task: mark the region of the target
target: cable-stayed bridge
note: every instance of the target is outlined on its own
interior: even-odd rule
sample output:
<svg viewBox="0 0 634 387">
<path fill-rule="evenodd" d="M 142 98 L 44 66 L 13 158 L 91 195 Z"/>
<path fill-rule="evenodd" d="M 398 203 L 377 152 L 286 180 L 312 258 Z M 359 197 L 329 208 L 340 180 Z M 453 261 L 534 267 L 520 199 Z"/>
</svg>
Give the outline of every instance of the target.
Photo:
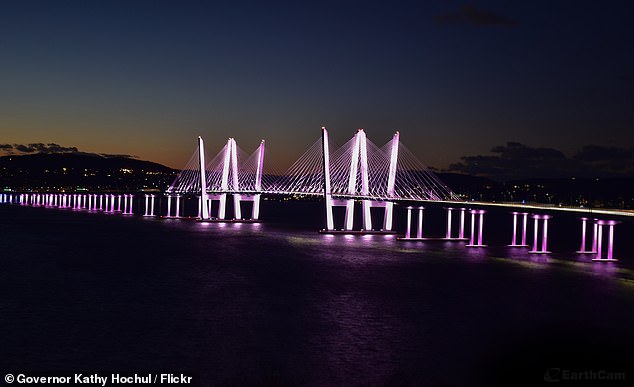
<svg viewBox="0 0 634 387">
<path fill-rule="evenodd" d="M 263 195 L 298 196 L 311 196 L 323 199 L 325 214 L 325 228 L 320 232 L 336 234 L 393 233 L 394 207 L 397 202 L 407 202 L 407 226 L 403 241 L 441 240 L 450 241 L 466 241 L 468 247 L 483 247 L 484 217 L 487 207 L 502 206 L 512 209 L 512 234 L 511 247 L 528 247 L 529 217 L 532 221 L 532 249 L 528 252 L 539 254 L 550 253 L 547 249 L 548 226 L 551 216 L 544 212 L 569 211 L 581 214 L 581 235 L 580 254 L 596 254 L 595 260 L 613 260 L 614 220 L 599 219 L 598 216 L 634 216 L 634 212 L 615 210 L 592 210 L 585 208 L 565 208 L 540 205 L 507 204 L 463 201 L 403 145 L 398 132 L 383 146 L 378 146 L 368 139 L 364 130 L 360 129 L 343 145 L 336 148 L 331 141 L 326 128 L 321 128 L 321 136 L 285 171 L 267 165 L 264 139 L 254 152 L 249 154 L 240 149 L 234 139 L 230 138 L 222 149 L 211 158 L 206 152 L 203 139 L 198 137 L 196 149 L 188 162 L 165 192 L 166 203 L 156 194 L 146 193 L 140 198 L 136 195 L 119 193 L 13 192 L 0 194 L 0 203 L 94 211 L 132 215 L 137 207 L 144 216 L 167 218 L 191 217 L 185 216 L 185 203 L 198 202 L 198 220 L 208 222 L 258 222 L 260 215 L 260 202 Z M 423 237 L 423 204 L 432 202 L 446 205 L 446 235 L 441 238 Z M 344 207 L 344 221 L 335 222 L 335 207 Z M 243 202 L 251 202 L 251 215 L 243 214 Z M 606 256 L 602 258 L 602 243 L 605 238 L 607 246 Z M 593 234 L 589 248 L 586 238 L 588 230 Z M 355 217 L 355 210 L 361 210 L 361 216 Z M 382 216 L 372 209 L 381 208 Z M 344 225 L 335 230 L 335 223 Z"/>
<path fill-rule="evenodd" d="M 370 207 L 385 207 L 382 231 L 392 231 L 393 206 L 395 201 L 451 201 L 459 198 L 403 145 L 398 131 L 389 142 L 380 148 L 368 139 L 363 129 L 359 129 L 351 139 L 340 147 L 334 147 L 329 138 L 327 128 L 321 128 L 322 136 L 309 147 L 304 154 L 285 171 L 264 170 L 265 141 L 250 155 L 239 149 L 234 139 L 230 138 L 224 147 L 212 159 L 207 156 L 202 138 L 198 138 L 198 147 L 187 164 L 168 189 L 169 194 L 183 195 L 192 194 L 201 196 L 201 220 L 214 219 L 225 220 L 227 195 L 233 196 L 234 219 L 242 219 L 240 202 L 253 201 L 252 219 L 257 220 L 259 216 L 259 201 L 262 194 L 323 196 L 326 204 L 326 230 L 334 231 L 333 206 L 346 206 L 345 231 L 353 231 L 355 201 L 362 202 L 363 228 L 366 232 L 373 229 Z M 214 217 L 211 213 L 211 201 L 218 201 L 218 210 Z"/>
</svg>

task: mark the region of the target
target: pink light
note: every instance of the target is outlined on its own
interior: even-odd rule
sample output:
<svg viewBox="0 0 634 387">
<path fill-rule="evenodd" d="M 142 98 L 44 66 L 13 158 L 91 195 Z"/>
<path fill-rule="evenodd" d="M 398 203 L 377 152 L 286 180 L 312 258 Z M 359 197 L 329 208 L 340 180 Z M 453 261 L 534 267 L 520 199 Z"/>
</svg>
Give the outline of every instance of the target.
<svg viewBox="0 0 634 387">
<path fill-rule="evenodd" d="M 607 257 L 605 257 L 609 260 L 613 260 L 613 252 L 614 232 L 614 224 L 609 224 L 609 235 L 608 246 Z"/>
<path fill-rule="evenodd" d="M 328 133 L 325 127 L 322 127 L 322 143 L 324 187 L 324 195 L 326 211 L 326 216 L 327 230 L 334 230 L 334 225 L 332 207 L 331 189 L 330 182 L 330 159 L 328 141 Z"/>
<path fill-rule="evenodd" d="M 231 158 L 231 137 L 227 142 L 225 149 L 222 177 L 221 180 L 221 189 L 223 192 L 220 196 L 219 201 L 218 218 L 224 220 L 226 216 L 226 193 L 228 189 L 228 184 L 229 170 Z"/>
<path fill-rule="evenodd" d="M 538 215 L 534 215 L 536 216 L 533 216 L 534 222 L 534 236 L 533 247 L 532 251 L 537 251 L 538 232 L 538 219 L 539 219 Z"/>
<path fill-rule="evenodd" d="M 527 225 L 528 213 L 524 213 L 523 216 L 522 238 L 522 243 L 521 241 L 522 246 L 526 246 L 527 227 Z"/>
<path fill-rule="evenodd" d="M 367 196 L 369 193 L 368 161 L 367 154 L 366 136 L 364 131 L 361 129 L 359 130 L 360 138 L 360 148 L 362 183 L 362 195 Z M 369 200 L 362 200 L 363 208 L 363 221 L 365 230 L 372 230 L 372 225 L 371 214 L 370 207 L 371 209 L 371 204 Z"/>
<path fill-rule="evenodd" d="M 201 191 L 201 202 L 206 203 L 208 199 L 207 192 L 206 181 L 205 158 L 204 143 L 203 139 L 199 135 L 198 140 L 199 166 L 199 170 Z M 202 214 L 198 215 L 203 219 L 209 219 L 209 214 L 208 210 L 206 206 L 201 206 Z M 146 207 L 147 205 L 147 199 L 146 201 Z"/>
<path fill-rule="evenodd" d="M 239 190 L 238 174 L 237 159 L 237 147 L 235 139 L 231 138 L 231 155 L 232 177 L 232 185 L 234 193 L 233 195 L 234 201 L 234 217 L 237 219 L 242 219 L 240 202 L 241 198 L 241 195 L 237 193 Z"/>
<path fill-rule="evenodd" d="M 471 215 L 471 226 L 470 245 L 473 245 L 475 240 L 475 215 L 476 211 L 474 210 L 472 210 L 470 211 Z"/>
<path fill-rule="evenodd" d="M 411 225 L 412 211 L 412 207 L 410 206 L 408 206 L 407 211 L 407 226 L 406 231 L 405 238 L 410 238 L 411 236 Z"/>
<path fill-rule="evenodd" d="M 544 216 L 543 219 L 543 224 L 542 243 L 542 252 L 546 252 L 547 250 L 547 246 L 548 226 L 548 222 L 549 216 Z"/>
<path fill-rule="evenodd" d="M 390 162 L 388 175 L 387 192 L 387 196 L 391 198 L 394 196 L 396 174 L 397 170 L 398 152 L 399 139 L 400 135 L 398 131 L 393 136 L 391 149 L 390 156 Z M 384 215 L 384 229 L 388 231 L 392 230 L 393 222 L 393 203 L 389 201 L 386 205 Z"/>
<path fill-rule="evenodd" d="M 453 208 L 447 208 L 447 224 L 446 235 L 446 239 L 451 239 L 452 213 Z M 473 219 L 473 211 L 472 213 L 472 221 Z M 472 235 L 473 233 L 473 226 L 472 228 Z"/>
<path fill-rule="evenodd" d="M 586 234 L 587 222 L 587 218 L 581 218 L 582 222 L 582 229 L 581 242 L 581 246 L 579 251 L 580 253 L 584 253 L 587 251 L 585 250 L 586 244 Z"/>
<path fill-rule="evenodd" d="M 263 166 L 264 158 L 265 142 L 264 138 L 261 142 L 258 152 L 257 168 L 256 173 L 255 190 L 259 192 L 261 190 L 262 182 Z M 255 194 L 253 202 L 252 219 L 256 220 L 259 219 L 260 201 L 260 194 Z"/>
<path fill-rule="evenodd" d="M 515 246 L 515 244 L 517 241 L 517 212 L 514 212 L 513 215 L 513 239 L 511 239 L 511 246 Z"/>
<path fill-rule="evenodd" d="M 417 238 L 420 239 L 422 238 L 423 216 L 423 213 L 424 207 L 420 206 L 422 207 L 419 207 L 418 221 L 417 236 Z"/>
</svg>

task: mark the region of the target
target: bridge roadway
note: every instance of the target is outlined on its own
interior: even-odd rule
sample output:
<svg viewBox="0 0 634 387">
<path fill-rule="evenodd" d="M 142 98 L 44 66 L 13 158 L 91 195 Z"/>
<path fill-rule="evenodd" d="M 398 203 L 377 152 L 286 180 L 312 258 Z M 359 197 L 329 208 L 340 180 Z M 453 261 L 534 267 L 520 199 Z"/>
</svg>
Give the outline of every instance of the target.
<svg viewBox="0 0 634 387">
<path fill-rule="evenodd" d="M 628 217 L 634 217 L 634 210 L 581 207 L 554 205 L 535 203 L 497 202 L 441 200 L 419 200 L 415 201 L 383 197 L 354 195 L 336 194 L 331 194 L 332 199 L 350 199 L 359 200 L 386 201 L 403 204 L 409 203 L 413 205 L 422 204 L 436 204 L 441 203 L 449 206 L 464 207 L 497 207 L 508 208 L 512 210 L 527 210 L 532 211 L 536 210 L 545 211 L 570 212 L 591 216 L 592 214 Z M 243 191 L 237 192 L 229 190 L 225 191 L 213 191 L 209 193 L 218 194 L 224 193 L 231 194 L 251 195 L 258 194 L 268 195 L 291 196 L 295 195 L 300 196 L 323 197 L 323 193 L 291 192 L 267 191 Z"/>
</svg>

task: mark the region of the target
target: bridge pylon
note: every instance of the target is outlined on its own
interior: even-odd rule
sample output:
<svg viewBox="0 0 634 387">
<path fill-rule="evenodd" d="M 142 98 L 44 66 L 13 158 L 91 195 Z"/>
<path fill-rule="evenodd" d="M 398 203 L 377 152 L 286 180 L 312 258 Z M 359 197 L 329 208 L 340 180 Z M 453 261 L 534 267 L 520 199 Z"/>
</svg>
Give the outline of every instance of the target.
<svg viewBox="0 0 634 387">
<path fill-rule="evenodd" d="M 321 233 L 341 233 L 346 234 L 369 233 L 392 233 L 394 203 L 390 201 L 373 199 L 370 194 L 370 187 L 367 138 L 363 129 L 358 129 L 353 139 L 347 185 L 344 195 L 337 199 L 333 198 L 331 183 L 330 154 L 327 128 L 322 127 L 323 178 L 326 215 L 326 227 Z M 390 147 L 390 160 L 385 197 L 390 198 L 394 197 L 397 168 L 399 137 L 399 132 L 395 132 Z M 385 207 L 383 227 L 381 230 L 373 230 L 371 207 Z M 344 229 L 335 231 L 334 222 L 333 207 L 345 207 Z M 363 226 L 361 230 L 354 230 L 355 196 L 361 197 L 362 219 Z M 358 187 L 358 180 L 360 180 L 360 187 Z"/>
</svg>

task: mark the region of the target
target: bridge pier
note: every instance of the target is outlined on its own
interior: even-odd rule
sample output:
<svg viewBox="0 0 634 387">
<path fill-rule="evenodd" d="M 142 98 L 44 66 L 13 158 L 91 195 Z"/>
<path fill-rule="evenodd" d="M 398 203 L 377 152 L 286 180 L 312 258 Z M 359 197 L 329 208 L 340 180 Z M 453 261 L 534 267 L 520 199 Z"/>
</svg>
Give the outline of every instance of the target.
<svg viewBox="0 0 634 387">
<path fill-rule="evenodd" d="M 130 215 L 134 214 L 134 199 L 135 195 L 134 194 L 130 194 L 129 197 L 129 203 L 128 214 Z"/>
<path fill-rule="evenodd" d="M 484 215 L 486 211 L 484 210 L 470 210 L 471 218 L 471 232 L 469 242 L 465 247 L 487 247 L 483 243 L 483 223 Z M 478 219 L 478 224 L 477 241 L 476 243 L 475 221 L 476 216 Z"/>
<path fill-rule="evenodd" d="M 222 193 L 224 194 L 220 194 L 219 200 L 218 219 L 223 220 L 225 220 L 226 216 L 226 205 L 227 193 Z"/>
<path fill-rule="evenodd" d="M 149 197 L 146 193 L 145 196 L 145 214 L 144 212 L 143 216 L 150 216 L 149 211 L 148 212 L 149 208 L 150 199 Z"/>
<path fill-rule="evenodd" d="M 417 226 L 416 233 L 416 237 L 411 237 L 412 221 L 412 211 L 413 207 L 408 205 L 407 212 L 407 217 L 406 230 L 405 237 L 397 238 L 397 240 L 408 241 L 420 241 L 430 239 L 428 238 L 423 238 L 422 234 L 423 228 L 423 215 L 424 207 L 419 205 L 418 210 Z"/>
<path fill-rule="evenodd" d="M 604 262 L 617 261 L 617 259 L 613 258 L 614 232 L 614 226 L 619 222 L 613 221 L 595 220 L 595 225 L 598 226 L 598 233 L 597 242 L 596 257 L 591 260 L 596 261 L 600 261 Z M 610 227 L 608 229 L 608 245 L 606 254 L 606 258 L 602 258 L 603 226 L 604 226 Z"/>
<path fill-rule="evenodd" d="M 154 216 L 154 196 L 152 193 L 151 195 L 149 195 L 150 199 L 149 201 L 150 203 L 148 208 L 148 195 L 145 195 L 145 215 L 142 216 Z M 132 212 L 132 210 L 129 211 Z"/>
<path fill-rule="evenodd" d="M 172 196 L 171 195 L 167 195 L 167 212 L 165 217 L 167 218 L 171 218 L 171 200 Z"/>
<path fill-rule="evenodd" d="M 510 247 L 529 247 L 526 243 L 527 227 L 527 223 L 528 213 L 524 213 L 512 212 L 513 216 L 513 231 L 511 245 L 507 245 Z M 522 215 L 522 222 L 521 241 L 518 245 L 517 240 L 517 231 L 518 215 Z"/>
<path fill-rule="evenodd" d="M 575 253 L 584 254 L 592 254 L 596 253 L 596 227 L 593 228 L 595 233 L 593 237 L 592 247 L 591 250 L 586 250 L 586 238 L 587 226 L 587 222 L 590 218 L 580 217 L 581 223 L 581 240 L 580 249 Z"/>
<path fill-rule="evenodd" d="M 528 253 L 535 254 L 547 254 L 551 252 L 547 250 L 548 226 L 548 220 L 552 217 L 548 215 L 533 215 L 532 217 L 534 220 L 534 232 L 532 249 Z M 543 221 L 542 233 L 541 250 L 538 250 L 539 219 Z"/>
<path fill-rule="evenodd" d="M 445 240 L 468 240 L 464 236 L 465 213 L 466 209 L 464 208 L 460 208 L 460 217 L 458 235 L 457 237 L 452 237 L 452 228 L 453 230 L 452 219 L 453 221 L 452 213 L 455 208 L 446 208 L 447 212 L 447 223 Z"/>
</svg>

